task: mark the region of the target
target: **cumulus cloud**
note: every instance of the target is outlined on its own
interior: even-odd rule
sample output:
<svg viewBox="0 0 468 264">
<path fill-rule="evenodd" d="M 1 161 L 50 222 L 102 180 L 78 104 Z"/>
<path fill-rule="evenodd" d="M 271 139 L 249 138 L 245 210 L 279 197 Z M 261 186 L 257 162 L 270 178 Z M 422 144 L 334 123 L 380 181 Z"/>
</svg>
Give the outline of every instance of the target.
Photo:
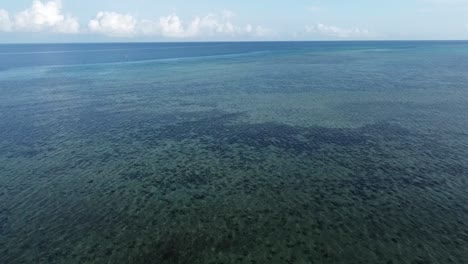
<svg viewBox="0 0 468 264">
<path fill-rule="evenodd" d="M 247 34 L 248 34 L 255 37 L 272 37 L 276 35 L 276 33 L 272 30 L 259 25 L 255 26 L 248 24 L 245 29 Z"/>
<path fill-rule="evenodd" d="M 194 34 L 192 29 L 185 30 L 183 23 L 180 18 L 176 15 L 175 14 L 171 14 L 171 15 L 161 17 L 159 20 L 159 24 L 156 25 L 156 28 L 154 28 L 155 32 L 152 32 L 156 34 L 160 32 L 162 35 L 170 37 L 184 37 L 189 36 Z"/>
<path fill-rule="evenodd" d="M 77 33 L 79 30 L 79 24 L 77 18 L 69 15 L 62 15 L 62 4 L 60 0 L 56 0 L 43 3 L 39 0 L 34 0 L 31 7 L 15 15 L 12 27 L 13 28 L 18 31 L 35 32 L 44 31 L 48 31 L 64 33 Z"/>
<path fill-rule="evenodd" d="M 318 24 L 310 26 L 306 26 L 306 32 L 309 33 L 314 33 L 331 37 L 342 38 L 357 38 L 368 37 L 371 35 L 370 31 L 366 29 L 354 28 L 342 28 L 335 26 L 318 23 Z"/>
<path fill-rule="evenodd" d="M 89 20 L 86 30 L 80 30 L 80 25 L 77 18 L 73 16 L 64 14 L 61 0 L 33 0 L 30 7 L 22 11 L 15 14 L 10 14 L 6 10 L 0 9 L 0 32 L 45 32 L 68 33 L 91 33 L 100 34 L 112 37 L 128 37 L 141 36 L 196 39 L 197 38 L 215 39 L 242 38 L 265 38 L 275 36 L 275 32 L 271 30 L 258 25 L 245 24 L 241 25 L 234 22 L 236 14 L 229 10 L 223 10 L 218 13 L 214 13 L 203 16 L 196 16 L 189 20 L 184 20 L 175 13 L 153 19 L 140 19 L 129 14 L 107 11 L 98 12 L 95 17 Z"/>
<path fill-rule="evenodd" d="M 88 29 L 92 32 L 97 33 L 101 33 L 110 36 L 131 36 L 135 34 L 136 30 L 137 20 L 132 16 L 128 14 L 122 14 L 114 12 L 99 12 L 94 19 L 90 20 L 88 24 Z"/>
<path fill-rule="evenodd" d="M 211 14 L 200 17 L 201 16 L 194 17 L 190 22 L 185 22 L 176 14 L 161 17 L 156 21 L 148 20 L 144 20 L 139 23 L 139 27 L 142 33 L 148 35 L 160 35 L 165 37 L 178 38 L 214 37 L 233 37 L 237 36 L 242 37 L 265 37 L 273 35 L 274 32 L 260 26 L 253 26 L 249 24 L 241 26 L 235 24 L 230 20 L 236 15 L 232 12 L 228 11 L 224 11 L 220 14 Z"/>
<path fill-rule="evenodd" d="M 0 33 L 1 31 L 6 32 L 8 32 L 12 30 L 11 20 L 10 19 L 9 14 L 6 10 L 0 9 Z"/>
<path fill-rule="evenodd" d="M 273 31 L 260 26 L 253 26 L 249 24 L 242 26 L 237 25 L 232 22 L 232 18 L 236 16 L 233 12 L 225 10 L 218 14 L 211 14 L 204 16 L 198 16 L 188 21 L 184 21 L 175 13 L 160 17 L 154 20 L 148 19 L 138 19 L 128 14 L 122 14 L 114 12 L 99 12 L 96 17 L 88 23 L 88 28 L 90 32 L 99 33 L 114 37 L 120 37 L 140 35 L 153 36 L 159 36 L 171 38 L 188 38 L 209 37 L 213 38 L 222 37 L 267 37 L 273 34 Z"/>
</svg>

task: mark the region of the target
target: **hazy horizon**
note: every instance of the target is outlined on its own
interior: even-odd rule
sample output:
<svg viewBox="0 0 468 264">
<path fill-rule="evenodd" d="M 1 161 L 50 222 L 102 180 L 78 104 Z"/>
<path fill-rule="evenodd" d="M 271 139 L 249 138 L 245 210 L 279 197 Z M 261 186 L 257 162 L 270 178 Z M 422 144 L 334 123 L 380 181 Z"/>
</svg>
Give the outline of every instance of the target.
<svg viewBox="0 0 468 264">
<path fill-rule="evenodd" d="M 173 43 L 175 44 L 188 43 L 186 44 L 195 43 L 289 43 L 287 42 L 296 43 L 306 43 L 308 42 L 327 43 L 343 42 L 341 43 L 351 42 L 362 43 L 395 42 L 468 42 L 468 39 L 433 39 L 435 40 L 426 39 L 404 40 L 406 39 L 397 40 L 386 39 L 382 40 L 205 40 L 183 41 L 173 41 L 169 40 L 165 41 L 164 40 L 158 41 L 111 41 L 113 40 L 105 41 L 98 41 L 94 42 L 90 41 L 64 42 L 10 42 L 0 43 L 0 45 L 37 45 L 72 44 L 160 44 L 169 44 Z"/>
</svg>

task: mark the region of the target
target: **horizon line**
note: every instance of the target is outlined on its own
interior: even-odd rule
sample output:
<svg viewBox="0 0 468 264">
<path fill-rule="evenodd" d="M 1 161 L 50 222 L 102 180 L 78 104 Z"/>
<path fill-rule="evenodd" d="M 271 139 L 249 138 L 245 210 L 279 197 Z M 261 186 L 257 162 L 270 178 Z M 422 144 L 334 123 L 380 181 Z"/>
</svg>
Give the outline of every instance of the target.
<svg viewBox="0 0 468 264">
<path fill-rule="evenodd" d="M 36 45 L 43 44 L 47 45 L 56 44 L 177 44 L 186 43 L 190 44 L 201 43 L 283 43 L 318 42 L 468 42 L 468 39 L 402 39 L 390 39 L 386 40 L 382 39 L 374 40 L 207 40 L 179 41 L 106 41 L 88 42 L 84 41 L 70 42 L 9 42 L 4 43 L 0 42 L 0 45 Z"/>
</svg>

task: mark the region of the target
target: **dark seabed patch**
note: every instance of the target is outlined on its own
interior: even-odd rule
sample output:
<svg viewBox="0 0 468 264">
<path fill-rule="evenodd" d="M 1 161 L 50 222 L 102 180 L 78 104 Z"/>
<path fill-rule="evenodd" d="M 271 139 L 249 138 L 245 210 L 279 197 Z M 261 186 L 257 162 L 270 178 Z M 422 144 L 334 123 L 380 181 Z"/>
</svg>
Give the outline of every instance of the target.
<svg viewBox="0 0 468 264">
<path fill-rule="evenodd" d="M 468 228 L 464 222 L 468 210 L 459 195 L 467 181 L 459 176 L 466 174 L 468 161 L 461 150 L 447 148 L 435 140 L 393 123 L 378 123 L 356 128 L 298 127 L 275 123 L 250 124 L 241 121 L 242 113 L 227 113 L 219 111 L 175 113 L 133 123 L 130 131 L 123 115 L 117 114 L 120 123 L 109 121 L 110 130 L 126 133 L 107 133 L 95 131 L 92 124 L 74 131 L 88 135 L 88 143 L 71 141 L 69 153 L 61 154 L 64 150 L 48 142 L 49 149 L 37 147 L 10 153 L 7 159 L 29 160 L 32 156 L 42 160 L 41 165 L 18 171 L 4 170 L 14 180 L 14 173 L 24 174 L 30 169 L 34 170 L 33 178 L 28 180 L 45 187 L 29 186 L 17 194 L 14 190 L 15 182 L 4 185 L 1 198 L 22 197 L 20 206 L 3 203 L 1 223 L 2 237 L 10 242 L 3 247 L 2 256 L 7 263 L 18 260 L 53 263 L 64 261 L 79 263 L 90 261 L 128 261 L 132 263 L 231 263 L 344 262 L 352 259 L 354 263 L 400 263 L 411 258 L 410 263 L 431 263 L 430 253 L 443 245 L 445 251 L 436 257 L 449 263 L 465 255 L 468 241 Z M 50 157 L 71 155 L 74 159 L 48 164 Z M 103 115 L 94 121 L 104 127 L 111 116 Z M 91 153 L 86 148 L 99 145 L 104 147 Z M 40 212 L 32 211 L 30 205 L 43 208 Z M 447 234 L 457 234 L 457 239 L 447 238 Z M 119 145 L 113 144 L 118 137 Z"/>
</svg>

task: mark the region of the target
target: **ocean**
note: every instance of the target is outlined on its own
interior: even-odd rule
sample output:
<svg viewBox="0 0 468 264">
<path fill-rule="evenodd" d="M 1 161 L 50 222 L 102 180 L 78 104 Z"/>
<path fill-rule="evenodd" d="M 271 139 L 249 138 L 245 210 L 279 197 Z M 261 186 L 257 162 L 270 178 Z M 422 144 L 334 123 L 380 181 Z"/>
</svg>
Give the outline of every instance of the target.
<svg viewBox="0 0 468 264">
<path fill-rule="evenodd" d="M 397 41 L 393 42 L 292 42 L 37 44 L 0 45 L 0 263 L 203 263 L 368 263 L 377 264 L 468 263 L 468 41 Z"/>
</svg>

